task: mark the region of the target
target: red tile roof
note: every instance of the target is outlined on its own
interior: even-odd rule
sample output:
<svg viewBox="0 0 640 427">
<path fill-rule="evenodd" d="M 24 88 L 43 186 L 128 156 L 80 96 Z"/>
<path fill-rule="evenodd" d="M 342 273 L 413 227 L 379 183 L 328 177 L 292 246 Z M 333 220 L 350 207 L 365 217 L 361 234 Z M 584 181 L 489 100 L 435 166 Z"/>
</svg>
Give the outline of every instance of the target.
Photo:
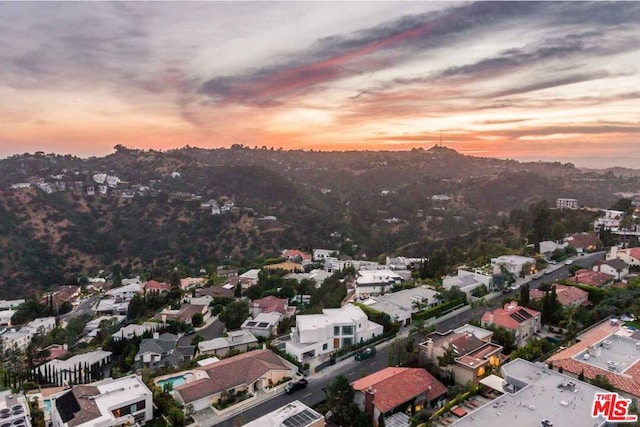
<svg viewBox="0 0 640 427">
<path fill-rule="evenodd" d="M 588 292 L 578 288 L 574 286 L 567 286 L 558 284 L 555 285 L 556 289 L 557 298 L 561 305 L 566 306 L 574 304 L 579 301 L 583 300 L 588 297 Z M 544 297 L 545 292 L 538 289 L 534 289 L 530 291 L 530 299 L 533 300 L 542 299 L 540 298 Z"/>
<path fill-rule="evenodd" d="M 586 233 L 578 233 L 580 234 L 575 234 L 564 239 L 568 244 L 577 249 L 582 249 L 600 246 L 601 242 L 598 236 L 594 234 Z"/>
<path fill-rule="evenodd" d="M 145 291 L 149 291 L 150 290 L 160 292 L 164 291 L 168 291 L 171 289 L 171 285 L 154 280 L 150 280 L 145 283 L 144 287 Z"/>
<path fill-rule="evenodd" d="M 446 387 L 424 369 L 416 368 L 389 367 L 354 382 L 352 385 L 355 391 L 366 393 L 366 390 L 370 387 L 376 391 L 373 400 L 373 404 L 380 412 L 384 413 L 392 410 L 402 404 L 425 392 L 427 401 L 431 401 L 446 393 Z"/>
<path fill-rule="evenodd" d="M 608 282 L 614 279 L 614 276 L 604 273 L 590 270 L 586 269 L 583 269 L 576 272 L 575 276 L 568 278 L 568 280 L 574 282 L 587 285 L 592 286 L 600 287 L 604 285 Z"/>
<path fill-rule="evenodd" d="M 203 379 L 180 386 L 175 389 L 185 403 L 189 403 L 206 397 L 213 396 L 223 391 L 244 385 L 249 386 L 272 370 L 287 371 L 292 371 L 296 368 L 269 350 L 256 350 L 225 359 L 197 369 L 206 371 L 210 379 Z"/>
<path fill-rule="evenodd" d="M 482 323 L 493 324 L 504 327 L 508 329 L 517 329 L 522 322 L 515 319 L 512 315 L 523 311 L 532 317 L 541 315 L 539 311 L 517 305 L 511 305 L 507 303 L 504 308 L 499 308 L 491 312 L 485 312 L 482 318 Z M 530 316 L 522 316 L 526 318 Z"/>
<path fill-rule="evenodd" d="M 577 375 L 583 372 L 586 379 L 592 379 L 599 375 L 605 376 L 614 387 L 620 391 L 640 398 L 640 362 L 637 362 L 627 369 L 623 376 L 578 360 L 573 359 L 574 356 L 585 350 L 591 345 L 595 344 L 617 331 L 621 326 L 618 324 L 613 325 L 608 322 L 605 322 L 579 337 L 581 341 L 574 345 L 551 356 L 546 362 L 552 364 L 554 368 L 561 368 L 565 371 Z"/>
<path fill-rule="evenodd" d="M 250 308 L 259 308 L 262 312 L 266 313 L 277 312 L 286 316 L 287 312 L 286 308 L 287 304 L 287 300 L 278 298 L 274 296 L 268 296 L 263 298 L 254 300 L 250 303 Z"/>
<path fill-rule="evenodd" d="M 311 260 L 311 255 L 304 252 L 300 250 L 294 249 L 290 249 L 288 250 L 284 250 L 283 253 L 283 257 L 285 257 L 288 259 L 292 259 L 299 258 L 302 260 Z"/>
</svg>

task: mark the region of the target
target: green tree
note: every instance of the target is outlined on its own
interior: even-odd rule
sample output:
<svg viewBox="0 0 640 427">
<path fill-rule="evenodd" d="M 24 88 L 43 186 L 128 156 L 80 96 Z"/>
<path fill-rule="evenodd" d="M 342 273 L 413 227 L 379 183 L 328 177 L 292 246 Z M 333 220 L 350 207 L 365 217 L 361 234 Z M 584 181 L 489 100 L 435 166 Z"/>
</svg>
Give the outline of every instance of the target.
<svg viewBox="0 0 640 427">
<path fill-rule="evenodd" d="M 198 312 L 193 315 L 191 320 L 194 327 L 198 327 L 203 325 L 202 324 L 204 323 L 204 318 L 203 314 Z"/>
<path fill-rule="evenodd" d="M 406 338 L 404 339 L 398 339 L 393 341 L 389 348 L 388 361 L 388 366 L 401 366 L 405 364 L 407 360 L 409 355 L 408 346 L 408 340 L 411 340 L 413 342 L 412 338 Z"/>
<path fill-rule="evenodd" d="M 253 300 L 261 298 L 263 291 L 261 287 L 256 285 L 249 287 L 245 292 L 245 296 L 251 300 Z"/>
<path fill-rule="evenodd" d="M 527 307 L 529 306 L 530 298 L 529 288 L 529 284 L 526 284 L 520 287 L 520 298 L 519 304 L 522 306 Z"/>
<path fill-rule="evenodd" d="M 222 313 L 220 314 L 219 318 L 225 325 L 228 330 L 234 330 L 239 329 L 242 324 L 247 318 L 249 315 L 249 308 L 247 302 L 243 301 L 235 301 L 227 305 L 226 305 Z"/>
<path fill-rule="evenodd" d="M 354 401 L 354 391 L 348 380 L 345 376 L 340 375 L 325 388 L 326 398 L 326 403 L 328 408 L 332 414 L 332 420 L 335 424 L 340 425 L 354 427 L 362 427 L 369 426 L 370 422 L 367 421 L 367 417 L 360 411 Z"/>
</svg>

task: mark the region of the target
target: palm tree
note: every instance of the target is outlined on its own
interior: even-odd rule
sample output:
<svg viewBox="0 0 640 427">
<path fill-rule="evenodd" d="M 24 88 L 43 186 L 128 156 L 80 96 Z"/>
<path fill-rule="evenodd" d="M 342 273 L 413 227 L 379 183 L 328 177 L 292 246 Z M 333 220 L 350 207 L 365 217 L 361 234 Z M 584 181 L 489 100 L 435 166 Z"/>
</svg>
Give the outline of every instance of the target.
<svg viewBox="0 0 640 427">
<path fill-rule="evenodd" d="M 427 306 L 427 300 L 426 298 L 424 299 L 416 299 L 412 301 L 412 308 L 419 312 L 423 311 Z"/>
</svg>

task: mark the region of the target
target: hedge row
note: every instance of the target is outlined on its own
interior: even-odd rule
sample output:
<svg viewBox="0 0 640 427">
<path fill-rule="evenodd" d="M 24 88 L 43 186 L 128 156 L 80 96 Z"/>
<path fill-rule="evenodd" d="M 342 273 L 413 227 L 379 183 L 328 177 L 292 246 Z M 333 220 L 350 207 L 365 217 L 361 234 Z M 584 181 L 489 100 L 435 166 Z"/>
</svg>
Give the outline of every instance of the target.
<svg viewBox="0 0 640 427">
<path fill-rule="evenodd" d="M 577 283 L 569 280 L 558 280 L 557 283 L 567 286 L 573 286 L 588 292 L 588 300 L 595 305 L 599 304 L 604 298 L 607 290 L 600 288 L 596 287 Z"/>
<path fill-rule="evenodd" d="M 458 306 L 463 306 L 467 303 L 465 299 L 459 299 L 455 300 L 449 301 L 432 308 L 421 312 L 412 314 L 412 320 L 425 320 L 433 317 L 437 317 L 441 316 L 444 312 L 452 309 Z"/>
</svg>

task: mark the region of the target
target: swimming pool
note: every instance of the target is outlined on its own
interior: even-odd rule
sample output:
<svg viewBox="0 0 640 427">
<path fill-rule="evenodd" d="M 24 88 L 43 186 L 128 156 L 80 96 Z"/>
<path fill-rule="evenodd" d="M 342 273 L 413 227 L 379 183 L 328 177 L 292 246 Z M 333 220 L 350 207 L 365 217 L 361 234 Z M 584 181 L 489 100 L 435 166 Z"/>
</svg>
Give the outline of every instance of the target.
<svg viewBox="0 0 640 427">
<path fill-rule="evenodd" d="M 161 389 L 165 389 L 164 388 L 167 383 L 171 384 L 174 389 L 179 386 L 183 385 L 187 382 L 184 376 L 177 376 L 179 377 L 174 377 L 158 381 L 157 384 Z"/>
<path fill-rule="evenodd" d="M 43 401 L 44 403 L 44 412 L 46 413 L 50 413 L 51 409 L 51 401 L 48 399 Z"/>
</svg>

